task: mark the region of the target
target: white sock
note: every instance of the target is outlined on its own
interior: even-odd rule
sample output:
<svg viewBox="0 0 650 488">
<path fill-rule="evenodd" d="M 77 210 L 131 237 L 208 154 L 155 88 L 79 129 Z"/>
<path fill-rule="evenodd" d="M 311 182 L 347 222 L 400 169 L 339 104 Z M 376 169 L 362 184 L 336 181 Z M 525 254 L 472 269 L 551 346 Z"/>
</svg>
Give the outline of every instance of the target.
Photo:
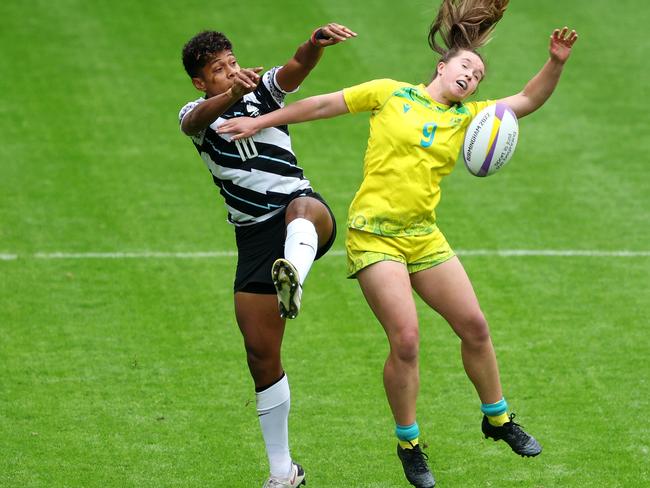
<svg viewBox="0 0 650 488">
<path fill-rule="evenodd" d="M 290 407 L 290 391 L 286 374 L 281 380 L 264 390 L 256 394 L 256 402 L 258 415 L 269 461 L 271 475 L 282 478 L 287 477 L 291 470 L 292 464 L 288 443 L 288 418 Z"/>
<path fill-rule="evenodd" d="M 314 260 L 318 246 L 318 236 L 315 228 L 312 222 L 303 218 L 298 218 L 287 224 L 287 232 L 284 249 L 284 255 L 287 260 L 292 263 L 298 272 L 299 280 L 301 285 L 303 284 Z"/>
</svg>

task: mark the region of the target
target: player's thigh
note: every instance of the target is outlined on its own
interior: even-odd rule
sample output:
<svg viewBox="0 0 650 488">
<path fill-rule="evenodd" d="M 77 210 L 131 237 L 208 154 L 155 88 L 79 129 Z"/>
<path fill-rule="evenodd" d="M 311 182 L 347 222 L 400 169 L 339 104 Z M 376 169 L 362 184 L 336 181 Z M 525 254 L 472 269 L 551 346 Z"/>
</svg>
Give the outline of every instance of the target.
<svg viewBox="0 0 650 488">
<path fill-rule="evenodd" d="M 447 320 L 462 338 L 462 331 L 457 328 L 480 326 L 484 319 L 475 292 L 468 276 L 458 258 L 454 257 L 438 265 L 412 274 L 411 275 L 411 282 L 418 295 L 431 307 Z"/>
<path fill-rule="evenodd" d="M 356 275 L 364 295 L 373 312 L 384 328 L 392 344 L 394 340 L 408 340 L 414 336 L 417 340 L 418 330 L 417 315 L 407 268 L 404 264 L 396 261 L 385 260 L 376 263 L 362 269 Z"/>
<path fill-rule="evenodd" d="M 278 311 L 277 296 L 273 294 L 264 294 L 241 292 L 236 292 L 234 296 L 235 304 L 235 311 L 237 322 L 244 339 L 246 350 L 259 356 L 279 356 L 285 327 L 285 320 L 281 318 Z"/>
</svg>

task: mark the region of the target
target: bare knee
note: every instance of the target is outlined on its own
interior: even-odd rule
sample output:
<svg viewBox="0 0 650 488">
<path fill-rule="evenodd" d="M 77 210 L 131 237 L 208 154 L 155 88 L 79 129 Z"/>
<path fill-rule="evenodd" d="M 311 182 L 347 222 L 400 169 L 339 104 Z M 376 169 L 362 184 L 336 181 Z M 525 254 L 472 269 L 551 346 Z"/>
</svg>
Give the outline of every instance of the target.
<svg viewBox="0 0 650 488">
<path fill-rule="evenodd" d="M 409 363 L 416 363 L 418 358 L 419 350 L 419 332 L 417 328 L 410 328 L 399 332 L 391 339 L 390 343 L 392 355 L 402 362 Z"/>
<path fill-rule="evenodd" d="M 276 354 L 267 347 L 262 346 L 257 344 L 253 344 L 247 343 L 245 347 L 247 358 L 249 364 L 257 367 L 264 364 L 268 364 L 274 361 L 276 357 L 279 357 L 279 354 Z"/>
<path fill-rule="evenodd" d="M 286 221 L 287 223 L 297 218 L 305 218 L 312 221 L 314 212 L 312 201 L 313 199 L 309 197 L 300 197 L 292 200 L 287 207 L 286 214 Z"/>
<path fill-rule="evenodd" d="M 477 311 L 464 317 L 454 327 L 462 341 L 465 345 L 474 348 L 481 348 L 490 342 L 490 334 L 488 324 L 483 314 L 479 309 Z"/>
<path fill-rule="evenodd" d="M 264 384 L 268 384 L 278 377 L 282 370 L 280 351 L 275 351 L 268 348 L 246 344 L 245 346 L 247 358 L 247 362 L 250 373 L 256 385 Z"/>
<path fill-rule="evenodd" d="M 239 292 L 235 294 L 235 311 L 238 325 L 242 334 L 249 370 L 257 386 L 268 384 L 276 380 L 282 372 L 281 357 L 281 347 L 284 328 L 284 322 L 279 317 L 277 310 L 277 300 L 275 295 L 264 295 Z"/>
<path fill-rule="evenodd" d="M 285 221 L 287 225 L 292 221 L 298 218 L 303 218 L 312 222 L 315 227 L 318 237 L 318 242 L 319 246 L 324 245 L 329 240 L 333 230 L 333 222 L 330 214 L 326 206 L 321 202 L 315 198 L 309 197 L 299 197 L 291 201 L 287 208 L 285 216 Z"/>
</svg>

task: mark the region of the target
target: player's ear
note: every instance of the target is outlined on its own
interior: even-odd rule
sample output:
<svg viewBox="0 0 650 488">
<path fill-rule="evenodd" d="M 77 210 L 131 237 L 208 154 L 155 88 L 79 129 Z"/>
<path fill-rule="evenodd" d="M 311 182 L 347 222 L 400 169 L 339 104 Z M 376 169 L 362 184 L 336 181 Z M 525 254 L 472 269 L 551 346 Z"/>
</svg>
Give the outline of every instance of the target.
<svg viewBox="0 0 650 488">
<path fill-rule="evenodd" d="M 196 89 L 200 91 L 205 91 L 206 87 L 205 83 L 203 79 L 199 77 L 192 77 L 192 82 Z"/>
<path fill-rule="evenodd" d="M 444 67 L 447 65 L 442 61 L 440 61 L 437 65 L 436 69 L 437 75 L 441 75 L 444 70 Z"/>
</svg>

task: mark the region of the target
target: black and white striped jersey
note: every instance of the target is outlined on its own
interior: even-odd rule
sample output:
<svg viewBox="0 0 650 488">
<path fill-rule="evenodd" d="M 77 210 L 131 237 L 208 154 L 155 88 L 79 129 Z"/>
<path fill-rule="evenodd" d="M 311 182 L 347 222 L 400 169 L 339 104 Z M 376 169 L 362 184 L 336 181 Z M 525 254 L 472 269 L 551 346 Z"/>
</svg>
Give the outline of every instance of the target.
<svg viewBox="0 0 650 488">
<path fill-rule="evenodd" d="M 243 116 L 255 117 L 276 110 L 284 105 L 285 92 L 277 85 L 275 76 L 280 67 L 275 67 L 263 74 L 260 85 L 229 108 L 205 130 L 191 139 L 212 175 L 214 183 L 219 187 L 227 208 L 229 221 L 236 225 L 245 225 L 264 221 L 282 210 L 292 198 L 310 188 L 310 182 L 305 178 L 292 150 L 290 136 L 286 125 L 265 129 L 250 138 L 234 141 L 226 134 L 218 134 L 215 130 L 227 119 Z M 194 108 L 206 99 L 201 98 L 185 105 L 179 113 L 179 122 Z"/>
</svg>

